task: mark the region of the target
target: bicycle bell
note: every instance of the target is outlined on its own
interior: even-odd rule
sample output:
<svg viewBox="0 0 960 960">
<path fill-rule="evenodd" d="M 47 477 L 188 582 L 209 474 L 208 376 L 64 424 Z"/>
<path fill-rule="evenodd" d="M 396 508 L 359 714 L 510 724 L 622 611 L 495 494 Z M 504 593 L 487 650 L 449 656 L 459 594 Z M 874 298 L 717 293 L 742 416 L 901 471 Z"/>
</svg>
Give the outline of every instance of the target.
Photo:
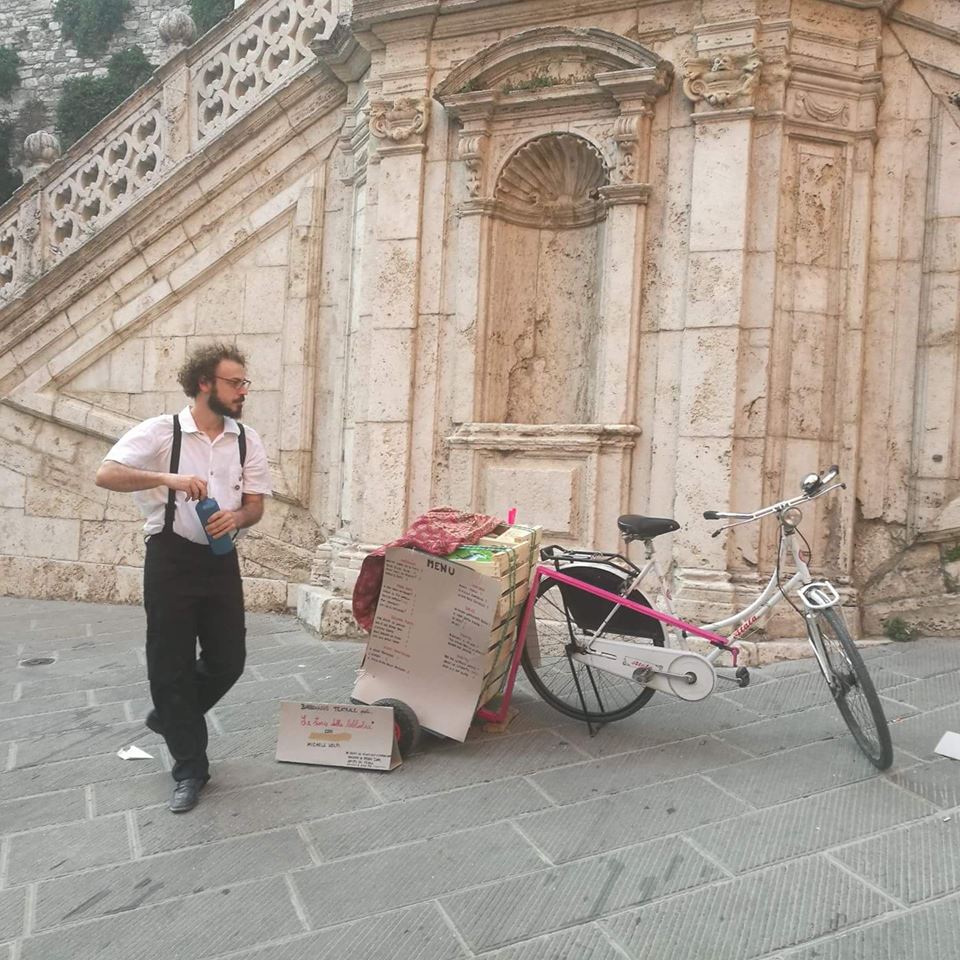
<svg viewBox="0 0 960 960">
<path fill-rule="evenodd" d="M 801 482 L 801 488 L 804 493 L 811 494 L 817 489 L 821 482 L 820 478 L 818 474 L 813 473 L 805 476 Z"/>
</svg>

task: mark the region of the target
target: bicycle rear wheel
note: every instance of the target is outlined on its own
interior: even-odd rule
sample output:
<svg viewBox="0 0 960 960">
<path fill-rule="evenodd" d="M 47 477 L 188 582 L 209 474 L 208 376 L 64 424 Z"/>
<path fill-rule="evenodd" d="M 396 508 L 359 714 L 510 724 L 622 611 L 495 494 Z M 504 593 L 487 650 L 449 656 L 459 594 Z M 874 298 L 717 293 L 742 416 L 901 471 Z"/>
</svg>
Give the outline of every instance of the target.
<svg viewBox="0 0 960 960">
<path fill-rule="evenodd" d="M 874 766 L 883 771 L 892 764 L 893 750 L 887 723 L 880 701 L 866 667 L 848 631 L 840 613 L 832 608 L 826 608 L 816 613 L 817 625 L 822 642 L 822 648 L 832 676 L 828 681 L 834 700 L 844 720 L 861 750 Z"/>
<path fill-rule="evenodd" d="M 612 603 L 545 576 L 540 582 L 521 662 L 526 676 L 538 694 L 553 707 L 565 715 L 584 721 L 603 723 L 621 719 L 637 711 L 649 701 L 655 691 L 630 679 L 592 668 L 573 659 L 571 654 L 588 648 L 594 635 L 612 609 Z M 652 618 L 621 607 L 603 631 L 605 638 L 661 647 L 665 644 L 662 623 Z M 624 578 L 613 571 L 590 569 L 590 582 L 616 593 Z M 634 590 L 629 599 L 649 606 L 647 599 Z M 574 570 L 563 570 L 571 575 L 578 575 Z"/>
</svg>

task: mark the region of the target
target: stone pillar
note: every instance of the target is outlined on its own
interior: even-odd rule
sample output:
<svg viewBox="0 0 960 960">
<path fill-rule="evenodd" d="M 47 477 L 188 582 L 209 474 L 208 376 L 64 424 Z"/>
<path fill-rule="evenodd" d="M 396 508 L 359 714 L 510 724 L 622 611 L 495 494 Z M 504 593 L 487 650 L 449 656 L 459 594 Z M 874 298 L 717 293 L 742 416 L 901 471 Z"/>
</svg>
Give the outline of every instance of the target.
<svg viewBox="0 0 960 960">
<path fill-rule="evenodd" d="M 635 416 L 636 371 L 639 340 L 639 301 L 642 278 L 643 257 L 637 252 L 644 249 L 646 204 L 651 190 L 648 182 L 650 133 L 655 98 L 667 88 L 669 77 L 623 79 L 623 73 L 598 77 L 598 83 L 614 95 L 620 106 L 620 115 L 614 122 L 615 163 L 610 174 L 611 183 L 599 190 L 608 207 L 604 234 L 603 271 L 599 310 L 601 337 L 598 347 L 596 406 L 596 421 L 606 424 L 632 423 Z"/>
<path fill-rule="evenodd" d="M 734 471 L 734 440 L 737 417 L 738 359 L 741 350 L 744 276 L 747 265 L 748 206 L 751 184 L 751 147 L 755 109 L 753 100 L 762 64 L 756 48 L 759 18 L 702 25 L 695 29 L 698 56 L 683 63 L 684 92 L 694 103 L 695 138 L 690 203 L 690 226 L 685 324 L 682 336 L 682 365 L 676 476 L 676 505 L 682 526 L 674 541 L 677 566 L 677 595 L 689 615 L 710 618 L 729 611 L 736 599 L 728 568 L 725 538 L 712 538 L 700 517 L 706 509 L 732 509 L 737 485 L 745 480 Z M 759 489 L 759 481 L 746 480 L 751 488 Z"/>
<path fill-rule="evenodd" d="M 369 90 L 369 131 L 377 146 L 368 166 L 368 210 L 370 221 L 362 269 L 364 279 L 360 317 L 360 342 L 366 354 L 364 384 L 367 406 L 355 428 L 352 523 L 351 532 L 356 539 L 376 543 L 392 540 L 406 527 L 410 489 L 414 385 L 417 372 L 417 332 L 420 292 L 421 234 L 427 133 L 431 120 L 427 28 L 419 17 L 384 26 L 376 37 L 386 47 L 378 51 Z"/>
</svg>

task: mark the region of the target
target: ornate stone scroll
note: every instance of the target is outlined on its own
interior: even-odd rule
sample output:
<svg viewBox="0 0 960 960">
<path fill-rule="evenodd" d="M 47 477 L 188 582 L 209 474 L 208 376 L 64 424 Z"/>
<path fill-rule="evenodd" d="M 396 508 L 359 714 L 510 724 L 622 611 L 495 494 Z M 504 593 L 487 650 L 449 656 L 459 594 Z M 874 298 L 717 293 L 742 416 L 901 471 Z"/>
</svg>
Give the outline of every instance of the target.
<svg viewBox="0 0 960 960">
<path fill-rule="evenodd" d="M 429 97 L 418 98 L 403 96 L 390 101 L 378 100 L 371 103 L 369 110 L 369 122 L 370 132 L 375 138 L 401 144 L 413 137 L 421 137 L 426 131 L 429 124 Z"/>
<path fill-rule="evenodd" d="M 686 96 L 694 102 L 703 100 L 715 107 L 725 107 L 737 100 L 751 95 L 758 83 L 763 60 L 755 48 L 748 53 L 738 55 L 723 53 L 710 57 L 684 60 L 683 65 L 683 89 Z"/>
<path fill-rule="evenodd" d="M 63 255 L 104 220 L 124 206 L 142 189 L 156 180 L 160 174 L 164 158 L 163 126 L 159 101 L 146 104 L 143 113 L 131 120 L 97 148 L 92 155 L 72 168 L 69 173 L 51 186 L 48 192 L 52 247 L 55 254 Z"/>
<path fill-rule="evenodd" d="M 644 113 L 621 115 L 614 121 L 612 134 L 615 150 L 615 163 L 610 176 L 611 182 L 618 184 L 632 184 L 638 182 L 639 166 L 638 153 L 641 136 L 641 127 L 645 116 L 652 115 L 652 109 L 648 108 Z"/>
<path fill-rule="evenodd" d="M 484 165 L 488 136 L 484 133 L 462 134 L 458 144 L 458 158 L 463 161 L 467 172 L 467 189 L 469 198 L 476 198 L 481 195 Z"/>
<path fill-rule="evenodd" d="M 199 137 L 202 141 L 221 128 L 235 115 L 248 109 L 266 95 L 269 90 L 293 74 L 302 63 L 316 59 L 310 43 L 323 36 L 329 36 L 338 22 L 331 8 L 331 0 L 278 0 L 252 22 L 247 22 L 233 34 L 224 46 L 201 65 L 196 73 L 197 120 Z"/>
</svg>

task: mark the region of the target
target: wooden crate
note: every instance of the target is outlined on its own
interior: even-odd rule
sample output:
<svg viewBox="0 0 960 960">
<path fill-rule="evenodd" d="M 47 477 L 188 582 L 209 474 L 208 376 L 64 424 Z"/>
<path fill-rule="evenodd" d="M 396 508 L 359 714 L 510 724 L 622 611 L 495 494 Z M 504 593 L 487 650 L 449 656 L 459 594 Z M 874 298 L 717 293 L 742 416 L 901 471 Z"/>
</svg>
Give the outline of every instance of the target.
<svg viewBox="0 0 960 960">
<path fill-rule="evenodd" d="M 517 629 L 528 593 L 531 572 L 538 559 L 541 532 L 539 527 L 502 526 L 480 540 L 478 544 L 461 548 L 446 558 L 461 563 L 483 574 L 500 579 L 501 589 L 491 639 L 485 662 L 483 684 L 478 706 L 483 706 L 503 691 L 515 647 Z"/>
</svg>

